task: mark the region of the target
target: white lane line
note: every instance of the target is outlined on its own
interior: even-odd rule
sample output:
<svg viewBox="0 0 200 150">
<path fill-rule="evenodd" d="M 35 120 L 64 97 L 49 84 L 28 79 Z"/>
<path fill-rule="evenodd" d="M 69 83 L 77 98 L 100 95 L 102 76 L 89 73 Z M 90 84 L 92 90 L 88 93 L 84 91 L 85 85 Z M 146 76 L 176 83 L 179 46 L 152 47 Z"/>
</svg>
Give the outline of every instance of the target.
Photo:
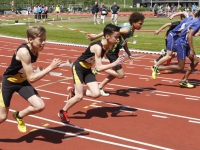
<svg viewBox="0 0 200 150">
<path fill-rule="evenodd" d="M 162 112 L 151 110 L 141 108 L 137 107 L 127 106 L 123 106 L 125 107 L 135 109 L 142 111 L 154 113 L 160 114 L 164 115 L 171 116 L 179 118 L 189 119 L 193 120 L 200 121 L 200 119 L 198 118 L 196 118 L 185 116 L 173 114 Z M 105 103 L 104 101 L 100 101 L 87 98 L 83 98 L 83 100 L 85 100 L 95 102 L 107 104 L 115 106 L 121 106 L 121 105 L 110 103 Z M 58 93 L 50 91 L 39 89 L 37 88 L 38 91 L 43 91 L 43 92 L 55 94 L 63 96 L 67 96 L 66 94 Z"/>
<path fill-rule="evenodd" d="M 68 135 L 84 139 L 94 141 L 108 144 L 122 147 L 131 149 L 140 150 L 147 150 L 142 148 L 141 148 L 128 145 L 118 143 L 109 141 L 107 141 L 99 139 L 86 136 L 80 135 L 80 136 L 77 134 L 70 133 L 57 130 L 52 129 L 39 126 L 31 124 L 26 123 L 26 126 L 32 127 L 34 128 L 41 129 L 53 132 L 62 134 L 67 135 Z M 15 123 L 17 122 L 12 120 L 7 119 L 6 121 L 8 122 Z"/>
<path fill-rule="evenodd" d="M 187 97 L 184 99 L 191 100 L 199 100 L 199 99 Z"/>
<path fill-rule="evenodd" d="M 40 97 L 43 99 L 49 99 L 51 98 L 45 97 Z"/>
<path fill-rule="evenodd" d="M 88 106 L 99 108 L 103 107 L 102 106 L 94 105 L 90 105 Z"/>
<path fill-rule="evenodd" d="M 152 115 L 153 117 L 164 118 L 169 118 L 166 116 L 154 115 Z"/>
<path fill-rule="evenodd" d="M 189 120 L 188 122 L 193 123 L 195 123 L 200 124 L 200 122 L 198 121 Z"/>
<path fill-rule="evenodd" d="M 66 84 L 70 84 L 72 83 L 66 82 L 61 82 L 59 83 Z"/>
<path fill-rule="evenodd" d="M 163 96 L 167 97 L 168 96 L 169 98 L 169 95 L 159 94 L 154 94 L 158 96 Z"/>
<path fill-rule="evenodd" d="M 147 90 L 150 91 L 155 91 L 153 92 L 158 93 L 169 94 L 178 96 L 191 97 L 200 99 L 200 97 L 198 96 L 190 95 L 175 93 L 162 91 L 154 90 Z M 110 83 L 107 85 L 120 87 L 123 88 L 121 87 L 125 88 L 129 88 L 134 89 L 134 88 L 143 90 L 143 88 L 129 86 L 114 84 Z"/>
<path fill-rule="evenodd" d="M 64 124 L 65 125 L 69 127 L 75 128 L 78 129 L 85 129 L 83 130 L 88 131 L 92 133 L 99 134 L 101 135 L 110 137 L 126 141 L 139 144 L 151 147 L 158 148 L 165 150 L 174 150 L 172 149 L 160 146 L 147 143 L 143 142 L 130 139 L 111 134 L 98 131 L 89 129 L 76 126 L 69 124 L 65 124 L 61 122 L 56 121 L 49 119 L 33 115 L 28 115 L 31 117 L 47 121 L 62 125 Z M 9 111 L 15 112 L 16 110 L 9 109 Z"/>
<path fill-rule="evenodd" d="M 114 88 L 110 88 L 106 87 L 104 89 L 114 90 Z"/>
<path fill-rule="evenodd" d="M 168 82 L 171 83 L 175 81 L 167 80 L 160 80 L 164 82 Z"/>
</svg>

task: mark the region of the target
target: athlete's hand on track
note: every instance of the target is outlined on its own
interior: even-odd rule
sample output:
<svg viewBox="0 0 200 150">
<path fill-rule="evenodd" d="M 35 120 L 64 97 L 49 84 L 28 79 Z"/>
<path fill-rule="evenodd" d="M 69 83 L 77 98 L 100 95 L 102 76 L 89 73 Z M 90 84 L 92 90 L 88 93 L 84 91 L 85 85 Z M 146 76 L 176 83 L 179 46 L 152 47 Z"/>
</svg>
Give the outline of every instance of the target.
<svg viewBox="0 0 200 150">
<path fill-rule="evenodd" d="M 54 69 L 60 66 L 63 62 L 58 58 L 54 58 L 50 65 L 52 69 Z"/>
<path fill-rule="evenodd" d="M 129 56 L 129 64 L 132 65 L 133 65 L 133 60 L 135 59 L 131 56 Z"/>
</svg>

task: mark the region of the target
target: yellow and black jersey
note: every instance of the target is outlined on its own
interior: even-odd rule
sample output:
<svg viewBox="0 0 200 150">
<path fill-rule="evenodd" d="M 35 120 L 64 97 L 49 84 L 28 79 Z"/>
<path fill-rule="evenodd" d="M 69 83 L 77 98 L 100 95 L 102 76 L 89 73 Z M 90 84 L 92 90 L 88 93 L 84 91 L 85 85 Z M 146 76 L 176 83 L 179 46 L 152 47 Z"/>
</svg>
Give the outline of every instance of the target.
<svg viewBox="0 0 200 150">
<path fill-rule="evenodd" d="M 92 46 L 96 44 L 98 44 L 101 48 L 102 49 L 101 52 L 101 58 L 103 58 L 106 52 L 106 51 L 103 47 L 102 42 L 101 44 L 101 40 L 94 42 L 89 45 L 88 47 L 77 60 L 81 66 L 88 69 L 92 67 L 92 66 L 95 62 L 95 53 L 92 53 L 90 49 L 91 47 Z"/>
<path fill-rule="evenodd" d="M 23 68 L 21 61 L 16 60 L 16 54 L 19 49 L 24 47 L 28 50 L 31 57 L 31 63 L 37 62 L 36 61 L 38 57 L 38 54 L 36 55 L 33 54 L 30 49 L 26 43 L 23 44 L 21 44 L 15 52 L 12 58 L 10 66 L 8 67 L 4 73 L 4 75 L 7 79 L 9 81 L 15 83 L 21 83 L 26 80 L 26 75 L 22 72 L 19 71 Z"/>
</svg>

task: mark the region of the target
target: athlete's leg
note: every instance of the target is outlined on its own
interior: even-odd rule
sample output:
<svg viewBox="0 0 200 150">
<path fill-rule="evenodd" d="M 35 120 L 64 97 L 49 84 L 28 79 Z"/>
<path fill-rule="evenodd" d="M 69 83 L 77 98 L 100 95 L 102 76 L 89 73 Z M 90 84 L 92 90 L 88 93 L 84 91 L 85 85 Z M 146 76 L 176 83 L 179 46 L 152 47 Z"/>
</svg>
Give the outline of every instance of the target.
<svg viewBox="0 0 200 150">
<path fill-rule="evenodd" d="M 68 100 L 66 104 L 63 108 L 64 111 L 69 111 L 67 110 L 76 104 L 76 103 L 82 100 L 83 96 L 83 84 L 75 84 L 75 95 L 71 98 Z"/>
<path fill-rule="evenodd" d="M 193 59 L 189 58 L 191 62 L 191 63 L 186 72 L 182 80 L 183 81 L 187 81 L 189 77 L 189 76 L 198 64 L 199 62 L 199 61 L 196 55 L 193 56 L 195 57 L 191 58 Z"/>
<path fill-rule="evenodd" d="M 110 82 L 116 78 L 120 79 L 124 77 L 124 72 L 123 68 L 118 69 L 120 70 L 114 70 L 116 71 L 112 70 L 106 70 L 105 72 L 109 74 L 99 85 L 99 88 L 102 89 L 106 84 Z M 114 73 L 112 72 L 114 71 Z"/>
<path fill-rule="evenodd" d="M 86 90 L 85 93 L 86 96 L 94 97 L 95 98 L 100 96 L 100 92 L 99 87 L 97 82 L 96 81 L 94 82 L 90 82 L 85 85 L 87 85 L 89 89 Z"/>
<path fill-rule="evenodd" d="M 9 109 L 9 107 L 5 107 L 7 108 L 0 106 L 0 124 L 4 122 L 7 118 L 8 113 Z"/>
</svg>

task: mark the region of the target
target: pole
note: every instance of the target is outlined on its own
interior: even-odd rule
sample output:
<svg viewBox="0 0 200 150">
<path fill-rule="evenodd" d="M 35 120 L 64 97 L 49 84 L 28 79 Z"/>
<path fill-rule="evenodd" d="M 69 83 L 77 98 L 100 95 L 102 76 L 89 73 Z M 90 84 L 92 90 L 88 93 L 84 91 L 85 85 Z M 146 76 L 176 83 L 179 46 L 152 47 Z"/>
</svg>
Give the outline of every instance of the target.
<svg viewBox="0 0 200 150">
<path fill-rule="evenodd" d="M 124 9 L 125 7 L 125 0 L 124 1 Z"/>
<path fill-rule="evenodd" d="M 179 9 L 179 0 L 178 1 L 178 11 Z"/>
</svg>

